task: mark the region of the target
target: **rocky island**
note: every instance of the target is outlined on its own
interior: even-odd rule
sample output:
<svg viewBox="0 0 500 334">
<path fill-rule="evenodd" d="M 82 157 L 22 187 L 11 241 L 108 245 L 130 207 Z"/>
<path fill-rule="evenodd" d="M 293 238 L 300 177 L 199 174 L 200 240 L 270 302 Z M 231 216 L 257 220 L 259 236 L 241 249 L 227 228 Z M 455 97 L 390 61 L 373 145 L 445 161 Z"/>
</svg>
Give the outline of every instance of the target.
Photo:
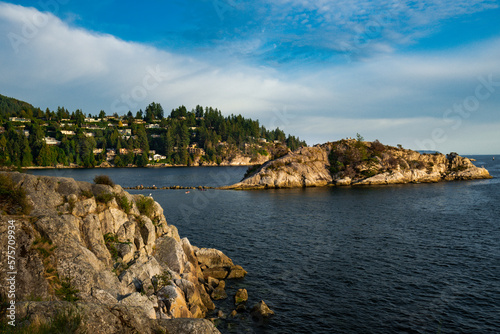
<svg viewBox="0 0 500 334">
<path fill-rule="evenodd" d="M 311 147 L 302 147 L 279 158 L 265 163 L 252 171 L 240 182 L 220 189 L 255 189 L 330 186 L 348 186 L 398 184 L 405 183 L 436 182 L 447 180 L 466 180 L 491 178 L 489 172 L 484 168 L 477 167 L 467 158 L 462 157 L 455 153 L 444 155 L 439 153 L 425 154 L 399 147 L 386 146 L 377 141 L 371 142 L 366 142 L 359 138 L 357 139 L 345 139 Z"/>
<path fill-rule="evenodd" d="M 186 237 L 181 239 L 175 226 L 167 223 L 161 206 L 150 197 L 132 195 L 108 181 L 94 184 L 76 181 L 70 178 L 35 176 L 26 174 L 0 172 L 0 228 L 1 262 L 0 281 L 13 283 L 1 285 L 1 332 L 14 329 L 6 321 L 15 321 L 16 329 L 21 327 L 28 332 L 35 332 L 41 328 L 55 332 L 60 325 L 82 333 L 220 333 L 212 322 L 204 318 L 214 313 L 214 300 L 226 298 L 225 280 L 245 277 L 246 271 L 219 250 L 194 247 Z"/>
</svg>

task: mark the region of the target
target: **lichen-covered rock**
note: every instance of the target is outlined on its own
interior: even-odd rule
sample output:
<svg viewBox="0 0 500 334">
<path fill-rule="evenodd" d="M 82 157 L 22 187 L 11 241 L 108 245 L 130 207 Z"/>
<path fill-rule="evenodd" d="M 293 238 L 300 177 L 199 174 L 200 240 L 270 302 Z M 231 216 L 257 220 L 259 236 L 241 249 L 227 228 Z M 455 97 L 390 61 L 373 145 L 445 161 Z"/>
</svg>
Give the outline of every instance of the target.
<svg viewBox="0 0 500 334">
<path fill-rule="evenodd" d="M 208 309 L 204 304 L 199 290 L 194 283 L 184 279 L 176 280 L 175 279 L 175 283 L 183 292 L 190 311 L 194 317 L 204 317 L 208 310 Z"/>
<path fill-rule="evenodd" d="M 274 311 L 271 310 L 266 304 L 263 300 L 253 306 L 250 312 L 251 312 L 252 316 L 259 317 L 268 317 L 272 315 L 274 315 Z"/>
<path fill-rule="evenodd" d="M 224 254 L 224 253 L 220 251 L 215 249 L 201 248 L 196 251 L 196 255 L 200 264 L 205 266 L 209 268 L 226 267 L 230 267 L 234 265 L 231 259 Z"/>
<path fill-rule="evenodd" d="M 160 289 L 160 290 L 157 294 L 158 300 L 160 304 L 160 307 L 164 306 L 164 313 L 168 314 L 174 318 L 193 318 L 192 312 L 190 312 L 182 291 L 180 288 L 174 285 L 169 285 Z"/>
<path fill-rule="evenodd" d="M 139 226 L 139 231 L 142 237 L 145 247 L 146 252 L 148 255 L 152 254 L 153 250 L 155 247 L 156 233 L 155 228 L 152 222 L 149 218 L 145 216 L 142 216 L 138 219 L 140 219 Z"/>
<path fill-rule="evenodd" d="M 155 289 L 153 282 L 153 277 L 157 276 L 162 274 L 164 270 L 157 261 L 155 257 L 150 257 L 146 259 L 141 259 L 141 261 L 137 261 L 134 263 L 127 269 L 120 274 L 119 278 L 123 285 L 130 289 L 129 291 L 145 292 L 148 296 L 153 294 Z"/>
<path fill-rule="evenodd" d="M 227 277 L 225 278 L 230 279 L 236 279 L 245 277 L 247 273 L 248 272 L 241 267 L 242 266 L 237 265 L 230 267 L 230 271 Z"/>
<path fill-rule="evenodd" d="M 104 290 L 97 288 L 92 288 L 91 291 L 91 295 L 94 299 L 94 303 L 95 302 L 106 305 L 114 305 L 118 303 L 118 300 L 112 295 L 108 292 Z"/>
<path fill-rule="evenodd" d="M 77 201 L 74 205 L 74 207 L 72 211 L 72 214 L 76 216 L 83 217 L 96 212 L 97 206 L 96 202 L 94 198 L 91 198 L 80 201 Z M 73 196 L 75 196 L 76 197 L 77 196 L 73 194 Z"/>
<path fill-rule="evenodd" d="M 104 263 L 106 266 L 110 266 L 112 264 L 112 260 L 111 255 L 108 249 L 106 248 L 104 240 L 100 222 L 97 215 L 91 214 L 84 218 L 81 225 L 81 229 L 83 236 L 84 241 L 88 249 L 92 251 L 100 261 Z"/>
<path fill-rule="evenodd" d="M 159 263 L 163 266 L 170 268 L 178 273 L 184 273 L 185 263 L 187 262 L 187 258 L 181 245 L 178 241 L 173 238 L 164 236 L 156 240 L 156 249 L 154 255 L 157 259 Z"/>
<path fill-rule="evenodd" d="M 235 304 L 237 305 L 246 302 L 248 299 L 248 293 L 246 289 L 240 289 L 236 292 L 235 297 Z"/>
<path fill-rule="evenodd" d="M 147 316 L 151 319 L 156 319 L 155 302 L 153 302 L 153 298 L 148 298 L 148 297 L 137 292 L 135 292 L 119 301 L 119 304 L 129 306 L 137 307 L 141 307 L 144 311 Z M 156 305 L 157 307 L 157 302 Z"/>
<path fill-rule="evenodd" d="M 158 320 L 157 323 L 162 329 L 166 329 L 168 333 L 183 334 L 220 334 L 220 331 L 215 327 L 213 323 L 208 320 L 204 319 L 172 319 L 170 320 Z"/>
</svg>

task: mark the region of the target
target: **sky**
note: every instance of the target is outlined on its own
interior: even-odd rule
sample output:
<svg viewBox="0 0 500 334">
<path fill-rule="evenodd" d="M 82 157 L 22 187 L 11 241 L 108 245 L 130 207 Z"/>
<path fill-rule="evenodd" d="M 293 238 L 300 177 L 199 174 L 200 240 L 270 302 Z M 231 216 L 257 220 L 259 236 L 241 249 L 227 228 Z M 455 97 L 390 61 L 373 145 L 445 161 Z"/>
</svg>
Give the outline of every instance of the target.
<svg viewBox="0 0 500 334">
<path fill-rule="evenodd" d="M 226 116 L 233 114 L 255 119 L 268 128 L 279 128 L 304 140 L 310 145 L 361 135 L 366 139 L 418 150 L 434 150 L 464 154 L 500 154 L 500 0 L 399 0 L 381 1 L 359 0 L 222 0 L 80 1 L 70 0 L 0 1 L 0 94 L 23 100 L 43 109 L 55 110 L 60 106 L 94 115 L 103 109 L 107 114 L 143 111 L 152 101 L 162 104 L 167 116 L 173 108 L 183 105 L 190 109 L 198 105 L 216 107 Z"/>
</svg>

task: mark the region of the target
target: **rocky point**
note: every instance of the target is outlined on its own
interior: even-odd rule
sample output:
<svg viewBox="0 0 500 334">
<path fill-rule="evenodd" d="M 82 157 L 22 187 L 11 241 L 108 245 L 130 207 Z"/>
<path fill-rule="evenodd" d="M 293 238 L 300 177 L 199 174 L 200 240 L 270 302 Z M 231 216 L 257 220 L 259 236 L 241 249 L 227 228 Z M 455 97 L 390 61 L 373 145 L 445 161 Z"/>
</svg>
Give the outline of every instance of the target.
<svg viewBox="0 0 500 334">
<path fill-rule="evenodd" d="M 180 238 L 176 227 L 167 223 L 161 206 L 149 197 L 129 194 L 118 185 L 92 184 L 68 178 L 39 176 L 17 173 L 0 173 L 11 179 L 14 186 L 24 191 L 31 213 L 27 215 L 12 215 L 7 208 L 0 208 L 0 245 L 7 245 L 9 220 L 15 227 L 16 257 L 16 312 L 17 326 L 29 328 L 40 323 L 49 323 L 60 316 L 80 319 L 77 325 L 78 332 L 97 333 L 218 333 L 212 322 L 204 319 L 215 307 L 213 299 L 224 298 L 225 279 L 243 278 L 247 272 L 219 250 L 194 247 L 187 238 Z M 7 247 L 1 247 L 2 269 L 7 267 Z M 1 285 L 0 294 L 4 301 L 8 293 L 6 285 Z M 5 282 L 7 271 L 1 270 L 0 279 Z"/>
</svg>

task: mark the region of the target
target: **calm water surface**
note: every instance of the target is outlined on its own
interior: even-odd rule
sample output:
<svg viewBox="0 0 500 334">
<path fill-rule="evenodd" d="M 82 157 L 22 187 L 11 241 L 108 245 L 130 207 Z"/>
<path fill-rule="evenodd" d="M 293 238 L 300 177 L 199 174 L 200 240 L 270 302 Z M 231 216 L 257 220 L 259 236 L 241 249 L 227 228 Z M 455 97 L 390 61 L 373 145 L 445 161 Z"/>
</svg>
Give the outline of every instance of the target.
<svg viewBox="0 0 500 334">
<path fill-rule="evenodd" d="M 188 194 L 178 190 L 130 191 L 136 193 L 150 194 L 163 206 L 168 222 L 177 226 L 182 237 L 188 237 L 194 246 L 219 248 L 249 272 L 245 279 L 233 283 L 227 288 L 230 298 L 238 288 L 246 288 L 250 294 L 249 306 L 263 299 L 277 314 L 267 322 L 240 321 L 219 324 L 222 333 L 500 333 L 500 156 L 476 156 L 476 165 L 484 165 L 495 178 L 491 180 L 353 188 L 330 188 L 254 191 L 192 191 Z M 37 174 L 71 177 L 90 182 L 96 174 L 109 174 L 115 182 L 125 186 L 146 185 L 218 186 L 238 182 L 246 171 L 245 167 L 201 168 L 66 170 L 32 171 Z M 228 300 L 217 305 L 230 313 L 232 301 Z"/>
</svg>

